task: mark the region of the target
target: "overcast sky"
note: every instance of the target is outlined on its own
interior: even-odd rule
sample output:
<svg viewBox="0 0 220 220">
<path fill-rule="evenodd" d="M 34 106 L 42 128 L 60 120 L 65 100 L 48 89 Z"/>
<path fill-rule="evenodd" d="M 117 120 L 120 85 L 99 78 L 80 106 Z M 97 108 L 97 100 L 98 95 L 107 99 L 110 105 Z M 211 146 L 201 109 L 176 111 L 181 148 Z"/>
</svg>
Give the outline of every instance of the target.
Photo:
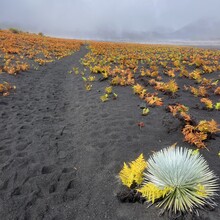
<svg viewBox="0 0 220 220">
<path fill-rule="evenodd" d="M 155 30 L 175 30 L 180 28 L 189 23 L 197 20 L 203 18 L 211 17 L 220 18 L 220 0 L 0 0 L 0 24 L 18 24 L 26 30 L 31 31 L 42 32 L 59 36 L 67 36 L 82 33 L 106 31 L 129 32 Z"/>
</svg>

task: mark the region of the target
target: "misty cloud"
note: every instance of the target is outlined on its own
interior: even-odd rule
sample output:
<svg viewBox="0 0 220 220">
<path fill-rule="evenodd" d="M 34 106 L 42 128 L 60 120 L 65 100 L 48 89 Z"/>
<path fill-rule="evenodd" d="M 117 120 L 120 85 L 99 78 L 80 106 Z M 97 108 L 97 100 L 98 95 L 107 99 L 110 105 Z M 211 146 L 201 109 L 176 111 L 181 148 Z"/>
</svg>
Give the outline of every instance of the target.
<svg viewBox="0 0 220 220">
<path fill-rule="evenodd" d="M 219 9 L 220 7 L 220 0 L 131 0 L 113 0 L 109 1 L 105 0 L 0 0 L 0 24 L 15 25 L 20 27 L 28 31 L 42 32 L 49 34 L 60 36 L 75 37 L 85 37 L 89 35 L 93 38 L 98 37 L 102 37 L 103 32 L 116 34 L 120 37 L 125 32 L 131 33 L 153 31 L 166 32 L 178 30 L 186 25 L 201 19 L 211 18 L 220 19 Z"/>
</svg>

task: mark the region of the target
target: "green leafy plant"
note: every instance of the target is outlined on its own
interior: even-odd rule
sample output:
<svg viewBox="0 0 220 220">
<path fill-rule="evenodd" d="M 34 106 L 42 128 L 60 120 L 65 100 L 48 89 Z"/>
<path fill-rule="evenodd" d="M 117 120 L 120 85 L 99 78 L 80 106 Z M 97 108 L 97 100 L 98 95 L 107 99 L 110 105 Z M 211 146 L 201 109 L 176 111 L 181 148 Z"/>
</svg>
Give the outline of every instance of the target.
<svg viewBox="0 0 220 220">
<path fill-rule="evenodd" d="M 118 95 L 115 93 L 113 93 L 113 98 L 114 100 L 118 98 Z"/>
<path fill-rule="evenodd" d="M 83 76 L 82 78 L 84 82 L 87 82 L 87 78 Z"/>
</svg>

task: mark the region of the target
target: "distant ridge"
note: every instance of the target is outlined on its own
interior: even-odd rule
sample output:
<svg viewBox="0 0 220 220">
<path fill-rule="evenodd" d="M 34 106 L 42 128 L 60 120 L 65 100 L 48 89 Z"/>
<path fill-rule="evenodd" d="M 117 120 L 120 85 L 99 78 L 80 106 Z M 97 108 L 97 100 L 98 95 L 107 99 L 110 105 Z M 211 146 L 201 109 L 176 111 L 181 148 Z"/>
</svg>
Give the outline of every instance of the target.
<svg viewBox="0 0 220 220">
<path fill-rule="evenodd" d="M 184 41 L 220 41 L 220 21 L 212 18 L 205 18 L 192 22 L 177 30 L 173 30 L 165 27 L 157 27 L 151 30 L 147 31 L 143 30 L 129 31 L 117 30 L 105 27 L 99 28 L 92 30 L 88 31 L 84 30 L 63 30 L 58 28 L 57 26 L 55 30 L 51 29 L 41 29 L 40 27 L 28 26 L 22 26 L 16 23 L 0 23 L 0 29 L 4 29 L 14 27 L 26 31 L 37 32 L 42 32 L 48 35 L 62 37 L 85 39 L 99 40 L 104 41 L 110 41 L 133 42 L 161 42 Z"/>
<path fill-rule="evenodd" d="M 174 32 L 168 35 L 167 37 L 178 39 L 185 40 L 220 40 L 220 21 L 211 19 L 200 19 L 199 21 L 193 22 Z"/>
</svg>

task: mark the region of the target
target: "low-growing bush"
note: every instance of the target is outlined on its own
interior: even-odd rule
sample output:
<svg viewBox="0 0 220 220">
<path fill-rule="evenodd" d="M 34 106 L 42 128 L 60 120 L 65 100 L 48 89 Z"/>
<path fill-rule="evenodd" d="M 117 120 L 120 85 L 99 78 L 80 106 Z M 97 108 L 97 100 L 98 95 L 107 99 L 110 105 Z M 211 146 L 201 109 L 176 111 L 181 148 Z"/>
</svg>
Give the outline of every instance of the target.
<svg viewBox="0 0 220 220">
<path fill-rule="evenodd" d="M 171 215 L 193 213 L 198 214 L 198 210 L 208 206 L 214 208 L 216 205 L 213 198 L 217 195 L 218 187 L 217 176 L 210 170 L 208 164 L 201 154 L 198 151 L 180 147 L 177 147 L 173 146 L 166 148 L 154 153 L 150 157 L 148 161 L 145 161 L 142 154 L 134 161 L 130 162 L 127 166 L 125 162 L 123 168 L 120 172 L 119 176 L 123 184 L 131 190 L 135 199 L 129 201 L 137 201 L 137 198 L 140 197 L 148 202 L 156 205 L 161 208 L 162 213 L 167 212 Z M 118 198 L 120 199 L 120 194 L 118 194 Z"/>
<path fill-rule="evenodd" d="M 10 31 L 15 34 L 21 33 L 21 31 L 16 28 L 9 28 L 9 32 Z"/>
</svg>

